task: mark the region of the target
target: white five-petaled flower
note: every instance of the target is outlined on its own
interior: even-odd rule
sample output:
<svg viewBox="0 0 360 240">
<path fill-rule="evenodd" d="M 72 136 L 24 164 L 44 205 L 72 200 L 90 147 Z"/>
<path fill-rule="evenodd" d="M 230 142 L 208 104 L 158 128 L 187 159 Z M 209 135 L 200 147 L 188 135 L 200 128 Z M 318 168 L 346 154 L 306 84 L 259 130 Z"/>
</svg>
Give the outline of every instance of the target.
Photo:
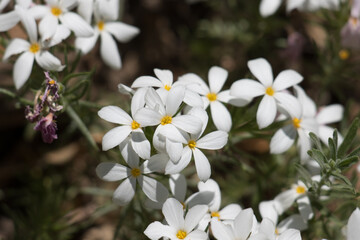
<svg viewBox="0 0 360 240">
<path fill-rule="evenodd" d="M 176 160 L 179 158 L 181 159 L 177 161 L 170 161 L 169 162 L 166 167 L 166 173 L 169 174 L 179 173 L 182 170 L 188 165 L 193 155 L 196 169 L 198 176 L 201 181 L 207 181 L 211 174 L 211 169 L 210 164 L 208 159 L 205 155 L 200 149 L 204 149 L 213 150 L 221 149 L 227 142 L 228 138 L 228 134 L 224 131 L 219 130 L 209 133 L 205 136 L 201 137 L 207 125 L 208 119 L 206 111 L 201 108 L 193 108 L 187 113 L 191 116 L 195 116 L 202 121 L 202 129 L 199 133 L 195 134 L 189 134 L 166 127 L 164 128 L 163 133 L 166 138 L 173 143 L 181 143 L 180 148 L 174 148 L 167 150 L 168 154 L 174 156 Z M 175 145 L 170 143 L 166 146 L 173 146 Z"/>
<path fill-rule="evenodd" d="M 288 229 L 286 230 L 282 233 L 278 233 L 274 224 L 270 219 L 266 218 L 264 218 L 261 223 L 258 232 L 250 236 L 249 240 L 302 240 L 301 235 L 299 230 L 293 229 Z"/>
<path fill-rule="evenodd" d="M 359 229 L 360 223 L 360 209 L 358 208 L 356 208 L 351 215 L 348 221 L 347 228 L 347 240 L 355 240 L 359 239 L 360 233 L 360 227 Z"/>
<path fill-rule="evenodd" d="M 137 181 L 147 197 L 153 201 L 163 201 L 168 197 L 168 192 L 166 188 L 160 183 L 154 179 L 147 176 L 144 174 L 149 174 L 158 171 L 156 163 L 154 164 L 146 160 L 143 164 L 139 166 L 139 157 L 133 153 L 128 155 L 125 159 L 129 167 L 124 166 L 120 164 L 108 162 L 104 162 L 99 164 L 96 169 L 97 175 L 102 179 L 106 181 L 119 181 L 124 180 L 120 185 L 115 191 L 113 195 L 113 201 L 120 205 L 125 205 L 131 201 L 134 196 L 136 188 Z"/>
<path fill-rule="evenodd" d="M 248 98 L 252 98 L 263 95 L 263 97 L 258 108 L 256 118 L 260 129 L 269 126 L 275 119 L 278 107 L 280 104 L 287 112 L 299 112 L 301 111 L 299 102 L 295 97 L 282 91 L 301 82 L 303 77 L 294 70 L 285 70 L 279 73 L 279 74 L 274 81 L 271 65 L 263 58 L 248 61 L 248 66 L 251 72 L 260 82 L 248 79 L 242 79 L 233 83 L 230 90 L 230 94 L 236 97 Z"/>
<path fill-rule="evenodd" d="M 103 60 L 107 65 L 115 69 L 120 69 L 122 65 L 117 45 L 112 36 L 114 36 L 118 41 L 123 42 L 127 42 L 137 35 L 140 31 L 138 28 L 121 22 L 115 21 L 114 14 L 110 14 L 114 11 L 112 4 L 107 5 L 103 3 L 108 1 L 95 1 L 94 8 L 93 8 L 95 20 L 94 31 L 94 35 L 90 37 L 78 37 L 75 42 L 76 48 L 80 49 L 83 54 L 89 53 L 94 46 L 100 35 L 101 40 L 100 47 L 100 53 Z M 80 4 L 79 9 L 83 12 L 87 9 L 92 7 L 92 5 L 88 6 L 87 4 Z M 91 18 L 87 17 L 90 22 Z"/>
<path fill-rule="evenodd" d="M 165 219 L 168 225 L 165 225 L 157 221 L 154 222 L 149 225 L 144 232 L 145 235 L 152 240 L 157 240 L 163 237 L 167 238 L 171 240 L 177 240 L 181 239 L 188 240 L 204 240 L 208 239 L 208 235 L 203 231 L 195 229 L 195 228 L 201 219 L 205 214 L 207 210 L 207 205 L 197 205 L 189 209 L 184 219 L 183 205 L 177 200 L 173 198 L 168 198 L 165 202 L 162 209 Z"/>
<path fill-rule="evenodd" d="M 208 74 L 209 86 L 197 75 L 192 73 L 186 74 L 180 77 L 179 78 L 178 82 L 182 82 L 185 84 L 192 84 L 191 89 L 201 95 L 204 103 L 204 109 L 206 109 L 210 104 L 210 108 L 212 119 L 217 129 L 222 131 L 229 132 L 231 128 L 232 124 L 231 116 L 227 108 L 222 103 L 228 103 L 232 104 L 236 106 L 242 106 L 246 105 L 249 101 L 243 98 L 236 98 L 230 95 L 230 90 L 221 91 L 226 81 L 228 76 L 228 72 L 224 69 L 220 67 L 215 66 L 210 69 Z M 198 85 L 194 85 L 195 82 Z"/>
<path fill-rule="evenodd" d="M 156 91 L 159 95 L 162 100 L 165 101 L 169 93 L 170 89 L 179 86 L 184 86 L 185 88 L 184 102 L 188 105 L 194 107 L 200 106 L 201 107 L 203 106 L 203 102 L 200 96 L 191 89 L 197 84 L 195 83 L 185 83 L 182 81 L 173 82 L 173 76 L 172 72 L 168 70 L 154 69 L 154 72 L 157 78 L 150 76 L 142 76 L 136 79 L 133 83 L 131 87 L 134 88 L 151 87 L 158 88 Z"/>
<path fill-rule="evenodd" d="M 48 5 L 37 5 L 33 7 L 29 10 L 33 15 L 37 19 L 41 19 L 39 25 L 39 31 L 43 41 L 49 39 L 53 37 L 57 31 L 59 26 L 62 26 L 74 32 L 77 37 L 88 37 L 93 36 L 94 32 L 90 25 L 76 13 L 69 11 L 77 5 L 77 0 L 44 0 Z M 62 25 L 58 23 L 61 21 Z"/>
<path fill-rule="evenodd" d="M 233 224 L 227 225 L 215 218 L 211 219 L 211 229 L 214 236 L 217 240 L 247 240 L 250 235 L 250 240 L 251 238 L 253 227 L 254 214 L 252 208 L 241 210 L 235 218 Z"/>
<path fill-rule="evenodd" d="M 105 134 L 102 141 L 102 147 L 104 151 L 108 150 L 114 147 L 119 145 L 131 134 L 130 142 L 134 150 L 141 158 L 146 159 L 150 159 L 150 142 L 147 140 L 139 122 L 138 122 L 136 117 L 132 118 L 130 115 L 120 108 L 116 106 L 106 106 L 101 109 L 98 114 L 101 118 L 107 121 L 123 125 L 118 127 L 114 128 Z M 145 103 L 144 97 L 145 95 L 146 89 L 139 89 L 134 95 L 131 101 L 131 112 L 133 117 L 139 109 L 144 107 Z"/>
<path fill-rule="evenodd" d="M 7 47 L 3 56 L 3 60 L 7 60 L 11 56 L 17 54 L 22 53 L 18 58 L 15 63 L 13 71 L 13 75 L 15 86 L 18 89 L 22 87 L 28 79 L 31 73 L 33 65 L 34 59 L 43 69 L 51 71 L 61 71 L 65 66 L 61 65 L 60 60 L 51 54 L 44 46 L 42 42 L 38 41 L 38 37 L 37 28 L 35 20 L 29 13 L 21 7 L 16 7 L 15 10 L 20 17 L 21 21 L 25 28 L 28 34 L 30 42 L 22 39 L 17 38 L 13 39 Z"/>
</svg>

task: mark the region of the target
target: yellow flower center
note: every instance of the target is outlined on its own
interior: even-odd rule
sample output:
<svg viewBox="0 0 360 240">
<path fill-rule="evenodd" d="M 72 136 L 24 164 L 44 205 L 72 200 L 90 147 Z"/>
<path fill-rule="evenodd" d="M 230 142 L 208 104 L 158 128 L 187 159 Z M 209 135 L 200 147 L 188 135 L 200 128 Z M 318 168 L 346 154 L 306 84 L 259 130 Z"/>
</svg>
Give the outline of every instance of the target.
<svg viewBox="0 0 360 240">
<path fill-rule="evenodd" d="M 293 126 L 297 129 L 301 127 L 301 125 L 300 124 L 302 120 L 295 117 L 292 121 L 293 122 Z"/>
<path fill-rule="evenodd" d="M 184 239 L 187 235 L 187 233 L 185 231 L 181 230 L 179 230 L 176 235 L 177 238 L 180 239 Z"/>
<path fill-rule="evenodd" d="M 277 227 L 275 230 L 275 234 L 278 235 L 279 235 L 279 232 Z"/>
<path fill-rule="evenodd" d="M 58 7 L 52 7 L 51 9 L 51 13 L 55 16 L 57 17 L 62 14 L 62 10 Z"/>
<path fill-rule="evenodd" d="M 180 202 L 183 207 L 184 211 L 186 208 L 186 206 L 184 202 Z"/>
<path fill-rule="evenodd" d="M 171 88 L 171 86 L 167 85 L 165 85 L 164 87 L 168 92 Z"/>
<path fill-rule="evenodd" d="M 38 43 L 34 43 L 30 45 L 29 50 L 31 52 L 35 54 L 36 53 L 40 50 L 40 45 Z"/>
<path fill-rule="evenodd" d="M 189 140 L 188 143 L 189 148 L 194 149 L 196 146 L 196 142 L 193 140 Z"/>
<path fill-rule="evenodd" d="M 134 177 L 137 177 L 141 175 L 141 170 L 137 168 L 133 168 L 131 171 L 131 175 Z"/>
<path fill-rule="evenodd" d="M 305 187 L 301 186 L 297 186 L 296 188 L 296 192 L 299 194 L 302 194 L 306 192 L 306 191 Z"/>
<path fill-rule="evenodd" d="M 271 86 L 267 88 L 266 89 L 266 94 L 270 96 L 273 96 L 275 92 L 273 88 Z"/>
<path fill-rule="evenodd" d="M 211 217 L 217 217 L 220 222 L 220 215 L 218 211 L 214 211 L 216 212 L 211 212 Z"/>
<path fill-rule="evenodd" d="M 354 17 L 351 17 L 350 20 L 353 25 L 356 26 L 358 22 L 358 18 Z"/>
<path fill-rule="evenodd" d="M 161 125 L 164 125 L 172 123 L 172 117 L 170 116 L 164 116 L 161 120 Z"/>
<path fill-rule="evenodd" d="M 209 101 L 211 102 L 216 100 L 217 98 L 217 94 L 215 93 L 209 93 L 206 95 Z"/>
<path fill-rule="evenodd" d="M 339 51 L 339 55 L 340 59 L 345 60 L 347 60 L 349 58 L 350 54 L 348 50 L 344 49 Z"/>
<path fill-rule="evenodd" d="M 133 121 L 131 124 L 132 131 L 133 130 L 140 128 L 140 124 L 134 120 Z"/>
<path fill-rule="evenodd" d="M 103 30 L 105 25 L 104 22 L 105 21 L 99 21 L 97 24 L 98 29 L 101 31 Z"/>
</svg>

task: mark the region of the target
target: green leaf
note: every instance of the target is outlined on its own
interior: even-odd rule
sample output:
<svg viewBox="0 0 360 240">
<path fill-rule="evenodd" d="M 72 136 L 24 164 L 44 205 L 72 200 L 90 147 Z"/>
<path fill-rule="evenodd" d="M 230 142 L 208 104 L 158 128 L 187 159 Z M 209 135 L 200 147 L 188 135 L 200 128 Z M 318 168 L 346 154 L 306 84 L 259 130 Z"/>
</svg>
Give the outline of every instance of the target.
<svg viewBox="0 0 360 240">
<path fill-rule="evenodd" d="M 344 157 L 346 152 L 347 152 L 351 145 L 356 135 L 359 124 L 359 118 L 356 118 L 352 123 L 347 133 L 346 134 L 342 143 L 339 147 L 338 152 L 338 157 L 340 158 Z"/>
<path fill-rule="evenodd" d="M 340 179 L 341 180 L 345 183 L 350 186 L 352 186 L 352 184 L 347 177 L 346 177 L 340 173 L 338 172 L 331 172 L 331 175 L 335 177 L 336 178 Z"/>
<path fill-rule="evenodd" d="M 314 133 L 310 132 L 309 135 L 311 140 L 316 147 L 316 148 L 322 152 L 321 142 L 320 141 L 318 137 Z"/>
<path fill-rule="evenodd" d="M 312 181 L 311 176 L 308 170 L 304 168 L 305 167 L 300 164 L 296 163 L 295 166 L 295 167 L 300 175 L 300 178 L 302 178 L 303 182 L 308 186 L 312 184 Z"/>
<path fill-rule="evenodd" d="M 342 169 L 346 168 L 353 164 L 354 163 L 358 162 L 358 156 L 350 156 L 350 157 L 343 159 L 342 159 L 337 163 L 337 167 L 341 168 Z"/>
<path fill-rule="evenodd" d="M 308 151 L 308 155 L 311 157 L 320 165 L 321 169 L 326 169 L 325 165 L 327 162 L 327 160 L 324 154 L 320 151 L 316 149 L 311 149 L 313 150 Z"/>
<path fill-rule="evenodd" d="M 349 154 L 348 157 L 357 156 L 360 154 L 360 146 L 358 147 Z"/>
<path fill-rule="evenodd" d="M 333 140 L 335 147 L 336 150 L 338 147 L 338 133 L 337 129 L 334 129 L 333 136 Z"/>
<path fill-rule="evenodd" d="M 328 144 L 330 153 L 330 158 L 334 160 L 338 159 L 337 158 L 337 153 L 336 144 L 335 144 L 333 139 L 329 138 L 328 140 Z"/>
</svg>

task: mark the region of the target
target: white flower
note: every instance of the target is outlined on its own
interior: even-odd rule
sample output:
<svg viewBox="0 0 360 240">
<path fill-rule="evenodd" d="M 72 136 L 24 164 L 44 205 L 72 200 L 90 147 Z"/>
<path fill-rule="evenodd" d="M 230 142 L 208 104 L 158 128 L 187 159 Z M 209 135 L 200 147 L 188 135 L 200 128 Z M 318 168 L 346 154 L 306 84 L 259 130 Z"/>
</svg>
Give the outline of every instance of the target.
<svg viewBox="0 0 360 240">
<path fill-rule="evenodd" d="M 233 224 L 231 225 L 226 225 L 222 222 L 215 219 L 215 218 L 211 220 L 211 226 L 212 232 L 215 238 L 219 240 L 247 240 L 250 235 L 252 233 L 254 216 L 252 208 L 248 208 L 241 211 L 240 211 L 234 220 Z"/>
<path fill-rule="evenodd" d="M 175 162 L 171 160 L 166 167 L 166 174 L 172 174 L 177 173 L 184 169 L 189 163 L 193 155 L 194 157 L 195 165 L 197 173 L 201 181 L 207 181 L 211 174 L 211 169 L 210 164 L 206 156 L 200 149 L 216 150 L 221 148 L 227 143 L 228 135 L 226 132 L 220 130 L 209 133 L 201 138 L 201 136 L 205 129 L 207 125 L 208 117 L 206 112 L 201 108 L 194 108 L 188 112 L 189 116 L 196 116 L 197 118 L 202 120 L 202 125 L 203 127 L 200 133 L 196 134 L 190 134 L 190 135 L 180 131 L 175 131 L 171 128 L 164 128 L 163 135 L 171 141 L 175 143 L 180 143 L 186 147 L 182 148 L 177 148 L 167 149 L 168 155 L 172 154 L 176 160 L 178 155 L 181 159 Z M 170 142 L 167 146 L 171 146 Z"/>
<path fill-rule="evenodd" d="M 115 69 L 120 69 L 122 65 L 117 45 L 113 38 L 114 37 L 121 42 L 127 42 L 137 35 L 140 32 L 138 28 L 118 21 L 114 21 L 112 14 L 108 13 L 114 10 L 108 10 L 109 6 L 111 9 L 112 5 L 105 7 L 104 2 L 108 1 L 95 1 L 94 13 L 95 19 L 96 24 L 93 26 L 94 30 L 94 35 L 90 37 L 80 37 L 76 38 L 75 44 L 76 48 L 80 49 L 83 54 L 88 53 L 94 46 L 99 36 L 100 36 L 101 40 L 100 47 L 100 53 L 103 60 L 107 65 Z M 89 6 L 85 4 L 82 4 L 80 9 L 89 8 Z"/>
<path fill-rule="evenodd" d="M 150 159 L 150 142 L 147 140 L 139 122 L 138 122 L 136 117 L 132 118 L 130 115 L 120 108 L 116 106 L 107 106 L 98 111 L 98 115 L 103 119 L 110 122 L 122 125 L 111 130 L 107 132 L 104 136 L 102 142 L 102 147 L 104 152 L 114 147 L 119 145 L 131 134 L 130 142 L 132 146 L 135 151 L 141 158 L 146 159 Z M 135 116 L 135 114 L 140 108 L 144 107 L 145 103 L 144 96 L 147 89 L 139 89 L 134 95 L 131 102 L 131 110 L 132 116 Z"/>
<path fill-rule="evenodd" d="M 209 208 L 209 211 L 204 217 L 199 224 L 199 229 L 204 230 L 208 227 L 209 222 L 213 219 L 216 219 L 217 221 L 221 221 L 225 224 L 230 224 L 240 212 L 243 209 L 237 204 L 230 204 L 226 206 L 220 210 L 221 202 L 221 192 L 219 186 L 216 181 L 212 179 L 208 179 L 205 183 L 201 182 L 198 183 L 198 187 L 200 192 L 213 192 L 214 196 L 213 200 L 208 204 Z"/>
<path fill-rule="evenodd" d="M 246 79 L 239 80 L 233 83 L 230 90 L 230 94 L 237 97 L 248 98 L 252 98 L 264 95 L 261 101 L 257 113 L 256 118 L 260 129 L 268 126 L 274 121 L 277 111 L 277 106 L 280 105 L 288 112 L 301 112 L 300 105 L 295 97 L 287 93 L 281 91 L 301 82 L 303 78 L 302 76 L 293 70 L 283 70 L 273 81 L 273 75 L 271 66 L 265 59 L 259 58 L 248 62 L 248 67 L 254 76 L 259 79 L 260 83 L 254 80 Z"/>
<path fill-rule="evenodd" d="M 197 84 L 193 83 L 185 84 L 181 81 L 173 82 L 173 75 L 171 71 L 167 70 L 154 69 L 154 72 L 157 78 L 150 76 L 142 76 L 136 79 L 133 83 L 131 87 L 134 88 L 151 87 L 158 88 L 156 91 L 159 95 L 161 99 L 165 102 L 166 99 L 171 88 L 184 85 L 185 91 L 184 102 L 190 106 L 194 107 L 198 106 L 203 107 L 203 102 L 200 96 L 191 89 Z"/>
<path fill-rule="evenodd" d="M 6 13 L 0 14 L 0 32 L 3 32 L 8 30 L 12 28 L 20 21 L 21 17 L 17 11 L 13 10 Z M 31 7 L 32 1 L 30 0 L 16 0 L 16 5 L 15 3 L 14 9 L 18 7 L 22 7 L 25 10 Z M 0 2 L 0 13 L 5 6 L 9 3 L 9 0 L 3 0 L 1 1 Z"/>
<path fill-rule="evenodd" d="M 0 0 L 0 12 L 5 8 L 10 1 L 11 0 Z"/>
<path fill-rule="evenodd" d="M 301 240 L 301 235 L 299 230 L 293 229 L 288 229 L 282 233 L 280 234 L 276 232 L 276 229 L 274 224 L 270 219 L 266 218 L 264 218 L 260 225 L 259 230 L 258 232 L 250 237 L 249 240 Z"/>
<path fill-rule="evenodd" d="M 41 20 L 39 24 L 39 31 L 43 41 L 53 37 L 56 32 L 58 27 L 60 26 L 59 21 L 61 22 L 64 27 L 74 32 L 77 37 L 88 37 L 93 36 L 94 32 L 90 25 L 76 13 L 69 11 L 77 4 L 77 0 L 69 0 L 65 1 L 59 0 L 44 0 L 48 5 L 38 5 L 33 7 L 29 10 L 33 15 L 36 18 Z"/>
<path fill-rule="evenodd" d="M 31 73 L 33 65 L 34 59 L 40 66 L 46 70 L 53 71 L 62 71 L 65 66 L 61 65 L 60 60 L 47 51 L 42 42 L 39 42 L 38 39 L 37 28 L 35 20 L 27 11 L 20 7 L 16 7 L 16 11 L 19 16 L 21 16 L 21 20 L 29 36 L 30 42 L 24 41 L 26 40 L 16 38 L 11 41 L 7 47 L 3 56 L 3 60 L 7 60 L 11 56 L 17 54 L 22 53 L 18 58 L 15 63 L 13 71 L 13 75 L 15 86 L 18 89 L 22 87 L 28 79 Z"/>
<path fill-rule="evenodd" d="M 166 188 L 160 183 L 154 179 L 147 176 L 144 174 L 149 174 L 158 170 L 156 164 L 153 164 L 147 160 L 143 164 L 139 166 L 139 159 L 136 155 L 132 154 L 126 158 L 128 164 L 130 168 L 117 163 L 105 162 L 101 163 L 97 166 L 96 171 L 97 175 L 102 179 L 106 181 L 119 181 L 124 180 L 120 185 L 115 191 L 113 195 L 113 201 L 120 205 L 125 205 L 131 201 L 134 196 L 136 188 L 136 183 L 138 182 L 143 191 L 148 198 L 154 201 L 163 201 L 168 197 L 168 192 Z"/>
<path fill-rule="evenodd" d="M 228 72 L 224 69 L 220 67 L 215 66 L 211 67 L 208 74 L 209 86 L 197 75 L 192 73 L 183 75 L 184 76 L 179 77 L 179 82 L 183 82 L 189 84 L 197 83 L 199 86 L 193 85 L 190 87 L 201 95 L 204 102 L 204 106 L 205 110 L 210 104 L 210 108 L 212 119 L 217 129 L 222 131 L 229 132 L 232 126 L 232 122 L 230 114 L 226 107 L 222 103 L 230 103 L 237 106 L 242 106 L 246 105 L 250 101 L 242 98 L 240 99 L 230 96 L 229 91 L 230 90 L 222 91 L 221 90 L 226 81 L 228 76 Z"/>
<path fill-rule="evenodd" d="M 153 240 L 157 240 L 163 237 L 169 238 L 171 240 L 176 240 L 180 239 L 189 240 L 204 240 L 208 239 L 208 235 L 205 232 L 195 229 L 196 226 L 207 210 L 207 205 L 197 205 L 189 209 L 184 219 L 184 213 L 182 204 L 174 198 L 169 198 L 164 204 L 162 210 L 166 221 L 169 225 L 165 225 L 157 221 L 154 222 L 149 225 L 144 232 L 147 237 Z"/>
<path fill-rule="evenodd" d="M 360 227 L 359 229 L 360 223 L 360 212 L 359 208 L 356 208 L 351 215 L 348 221 L 347 228 L 347 240 L 358 240 L 360 235 Z"/>
</svg>

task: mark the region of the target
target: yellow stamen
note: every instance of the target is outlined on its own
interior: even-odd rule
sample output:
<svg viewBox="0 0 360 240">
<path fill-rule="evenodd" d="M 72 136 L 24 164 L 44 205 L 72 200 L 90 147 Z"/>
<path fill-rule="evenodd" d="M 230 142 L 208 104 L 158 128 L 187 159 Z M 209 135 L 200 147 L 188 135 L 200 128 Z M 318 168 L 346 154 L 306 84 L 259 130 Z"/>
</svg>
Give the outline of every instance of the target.
<svg viewBox="0 0 360 240">
<path fill-rule="evenodd" d="M 184 202 L 179 202 L 182 204 L 184 211 L 186 208 L 186 206 Z"/>
<path fill-rule="evenodd" d="M 209 101 L 211 102 L 216 100 L 217 98 L 217 94 L 215 93 L 209 93 L 206 95 Z"/>
<path fill-rule="evenodd" d="M 62 10 L 58 7 L 52 7 L 51 9 L 51 13 L 55 16 L 57 17 L 62 14 Z"/>
<path fill-rule="evenodd" d="M 179 230 L 176 235 L 177 238 L 180 239 L 184 239 L 187 235 L 187 233 L 185 231 L 181 230 Z"/>
<path fill-rule="evenodd" d="M 196 142 L 193 140 L 189 140 L 188 143 L 189 148 L 194 149 L 196 146 Z"/>
<path fill-rule="evenodd" d="M 214 211 L 216 212 L 211 212 L 211 217 L 217 217 L 220 222 L 220 215 L 218 211 Z"/>
<path fill-rule="evenodd" d="M 301 127 L 300 123 L 301 123 L 302 120 L 295 117 L 292 121 L 293 121 L 293 126 L 297 129 Z"/>
<path fill-rule="evenodd" d="M 171 86 L 167 85 L 165 85 L 164 87 L 168 92 L 171 88 Z"/>
<path fill-rule="evenodd" d="M 137 168 L 133 168 L 131 171 L 131 175 L 134 177 L 137 177 L 141 175 L 141 170 Z"/>
<path fill-rule="evenodd" d="M 100 32 L 101 31 L 103 30 L 105 25 L 104 22 L 105 21 L 99 21 L 97 24 L 97 26 Z"/>
<path fill-rule="evenodd" d="M 275 92 L 273 88 L 272 87 L 268 87 L 267 89 L 266 87 L 266 94 L 270 96 L 273 96 Z"/>
<path fill-rule="evenodd" d="M 172 123 L 172 117 L 170 116 L 164 116 L 161 120 L 161 125 L 164 125 Z"/>
<path fill-rule="evenodd" d="M 49 83 L 50 85 L 54 85 L 55 83 L 55 81 L 54 80 L 50 80 Z"/>
<path fill-rule="evenodd" d="M 305 187 L 301 186 L 297 186 L 296 188 L 296 192 L 299 194 L 302 194 L 306 192 L 306 191 Z"/>
<path fill-rule="evenodd" d="M 133 121 L 131 124 L 132 131 L 133 130 L 140 128 L 140 124 L 134 120 Z"/>
<path fill-rule="evenodd" d="M 345 60 L 347 60 L 349 58 L 350 54 L 348 50 L 344 49 L 339 51 L 339 55 L 340 59 Z"/>
<path fill-rule="evenodd" d="M 279 235 L 279 232 L 277 227 L 275 230 L 275 234 L 278 235 Z"/>
<path fill-rule="evenodd" d="M 29 50 L 31 52 L 35 54 L 36 53 L 40 50 L 40 45 L 38 43 L 34 43 L 30 45 Z"/>
</svg>

